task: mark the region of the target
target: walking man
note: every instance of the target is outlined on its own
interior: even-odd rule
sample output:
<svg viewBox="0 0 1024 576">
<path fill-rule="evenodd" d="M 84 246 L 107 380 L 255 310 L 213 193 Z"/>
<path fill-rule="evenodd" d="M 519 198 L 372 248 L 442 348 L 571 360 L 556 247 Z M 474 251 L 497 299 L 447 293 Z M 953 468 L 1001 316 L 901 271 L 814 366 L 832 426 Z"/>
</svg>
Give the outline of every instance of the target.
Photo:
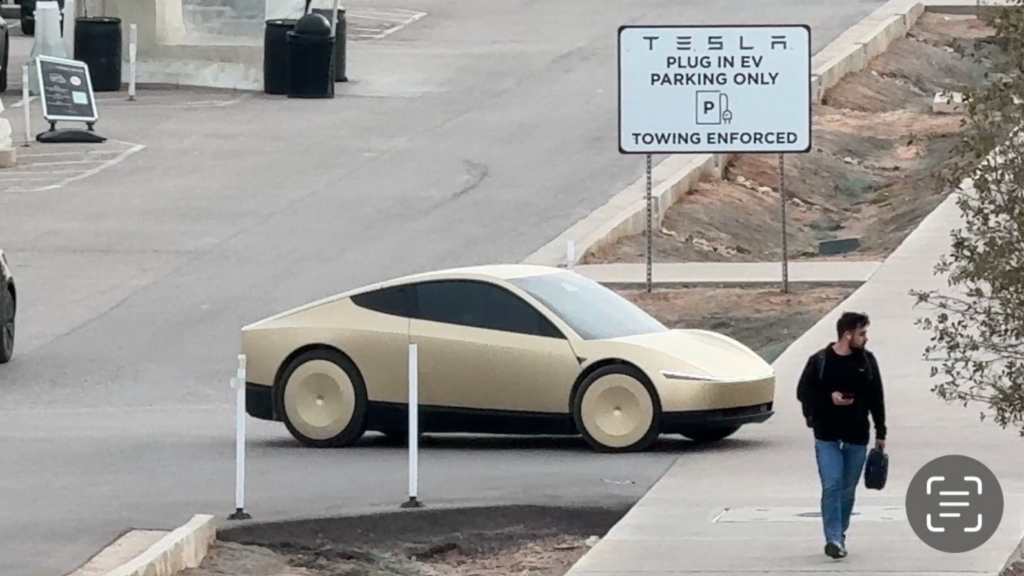
<svg viewBox="0 0 1024 576">
<path fill-rule="evenodd" d="M 875 356 L 866 349 L 869 316 L 860 313 L 844 312 L 836 323 L 837 340 L 809 357 L 799 382 L 797 393 L 807 425 L 814 431 L 816 461 L 822 488 L 821 509 L 826 544 L 824 553 L 833 558 L 846 557 L 846 533 L 849 527 L 857 488 L 865 463 L 870 435 L 869 414 L 874 424 L 877 449 L 884 450 L 886 434 L 884 394 L 881 374 Z"/>
</svg>

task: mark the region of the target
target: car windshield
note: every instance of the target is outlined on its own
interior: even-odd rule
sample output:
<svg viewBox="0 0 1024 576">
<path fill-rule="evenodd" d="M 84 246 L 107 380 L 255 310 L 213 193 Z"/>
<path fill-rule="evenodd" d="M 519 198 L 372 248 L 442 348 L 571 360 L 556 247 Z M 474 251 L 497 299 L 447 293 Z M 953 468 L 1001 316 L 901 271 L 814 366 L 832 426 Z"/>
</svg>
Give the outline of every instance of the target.
<svg viewBox="0 0 1024 576">
<path fill-rule="evenodd" d="M 509 281 L 544 304 L 584 339 L 604 339 L 667 331 L 667 327 L 627 299 L 599 283 L 574 273 L 565 272 L 512 279 Z"/>
</svg>

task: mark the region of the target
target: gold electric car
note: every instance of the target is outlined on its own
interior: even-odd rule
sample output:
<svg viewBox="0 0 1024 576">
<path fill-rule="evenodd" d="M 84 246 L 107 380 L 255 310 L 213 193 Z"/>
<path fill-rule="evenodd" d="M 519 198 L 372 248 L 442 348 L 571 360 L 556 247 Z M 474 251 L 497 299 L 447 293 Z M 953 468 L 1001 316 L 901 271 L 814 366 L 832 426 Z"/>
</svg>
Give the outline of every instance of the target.
<svg viewBox="0 0 1024 576">
<path fill-rule="evenodd" d="M 407 434 L 410 343 L 416 344 L 420 432 L 581 435 L 595 450 L 612 452 L 645 450 L 661 433 L 677 433 L 699 442 L 716 441 L 734 434 L 742 425 L 763 422 L 773 415 L 775 376 L 771 365 L 746 346 L 726 336 L 705 330 L 669 329 L 619 294 L 574 272 L 557 268 L 521 265 L 493 265 L 450 269 L 402 277 L 342 293 L 259 321 L 242 329 L 242 352 L 247 358 L 247 413 L 255 418 L 282 422 L 299 442 L 317 448 L 353 445 L 368 429 L 402 437 Z"/>
</svg>

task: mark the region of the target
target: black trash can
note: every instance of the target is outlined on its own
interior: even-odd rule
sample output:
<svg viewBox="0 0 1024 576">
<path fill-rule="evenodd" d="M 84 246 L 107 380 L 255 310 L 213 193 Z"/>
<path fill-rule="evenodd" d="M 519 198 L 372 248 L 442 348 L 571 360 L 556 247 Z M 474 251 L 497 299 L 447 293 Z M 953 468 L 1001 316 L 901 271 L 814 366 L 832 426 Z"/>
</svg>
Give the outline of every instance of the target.
<svg viewBox="0 0 1024 576">
<path fill-rule="evenodd" d="M 338 17 L 337 30 L 335 36 L 335 52 L 334 56 L 335 74 L 335 82 L 347 82 L 346 67 L 347 25 L 344 9 L 338 8 Z M 312 12 L 324 15 L 330 22 L 331 16 L 331 10 L 327 9 L 313 9 Z"/>
<path fill-rule="evenodd" d="M 99 16 L 101 17 L 76 17 L 74 40 L 74 49 L 75 59 L 88 64 L 91 81 L 95 92 L 115 92 L 121 90 L 122 42 L 121 18 Z"/>
<path fill-rule="evenodd" d="M 308 14 L 299 20 L 294 30 L 287 33 L 288 53 L 288 98 L 334 98 L 334 39 L 330 34 L 330 23 L 321 14 Z"/>
<path fill-rule="evenodd" d="M 264 45 L 264 59 L 263 66 L 265 93 L 279 95 L 287 94 L 288 88 L 288 54 L 287 33 L 293 29 L 298 19 L 273 19 L 266 22 Z"/>
</svg>

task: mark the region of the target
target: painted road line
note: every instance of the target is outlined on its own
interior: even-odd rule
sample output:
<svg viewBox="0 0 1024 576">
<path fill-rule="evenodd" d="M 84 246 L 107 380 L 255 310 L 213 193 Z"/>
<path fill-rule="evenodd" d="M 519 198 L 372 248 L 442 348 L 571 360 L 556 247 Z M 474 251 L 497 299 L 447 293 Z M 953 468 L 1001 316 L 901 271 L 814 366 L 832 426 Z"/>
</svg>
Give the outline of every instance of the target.
<svg viewBox="0 0 1024 576">
<path fill-rule="evenodd" d="M 0 175 L 0 193 L 26 193 L 39 192 L 59 189 L 69 184 L 92 176 L 102 171 L 113 167 L 122 162 L 132 155 L 144 149 L 145 145 L 118 141 L 109 141 L 112 144 L 124 147 L 109 152 L 117 154 L 113 157 L 97 161 L 84 161 L 78 165 L 84 168 L 88 165 L 94 166 L 86 170 L 31 170 L 32 164 L 20 165 Z"/>
<path fill-rule="evenodd" d="M 41 153 L 37 154 L 33 153 L 18 153 L 18 159 L 33 158 L 51 157 L 78 156 L 84 154 L 115 154 L 120 152 L 120 150 L 84 150 L 86 151 L 74 150 L 76 151 L 71 151 L 48 153 Z"/>
</svg>

